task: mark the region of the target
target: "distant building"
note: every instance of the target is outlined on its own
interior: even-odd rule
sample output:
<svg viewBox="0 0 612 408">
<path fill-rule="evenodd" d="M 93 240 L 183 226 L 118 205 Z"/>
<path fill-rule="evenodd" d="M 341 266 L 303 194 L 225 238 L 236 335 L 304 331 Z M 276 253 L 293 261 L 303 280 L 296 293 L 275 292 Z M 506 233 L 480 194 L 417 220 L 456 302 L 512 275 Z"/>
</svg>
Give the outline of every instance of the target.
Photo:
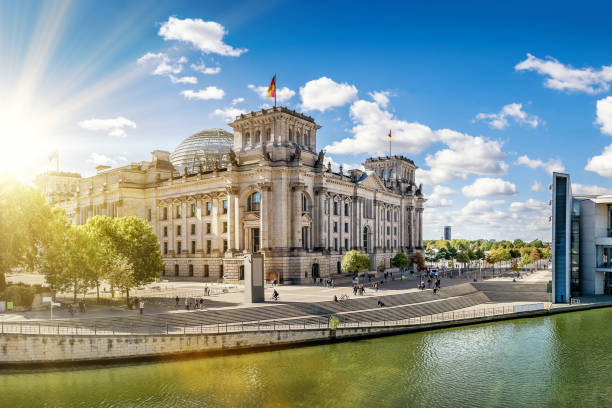
<svg viewBox="0 0 612 408">
<path fill-rule="evenodd" d="M 570 175 L 561 173 L 553 173 L 552 196 L 552 248 L 553 272 L 552 287 L 555 303 L 567 303 L 571 297 L 589 295 L 612 294 L 612 195 L 573 195 L 571 189 Z"/>
<path fill-rule="evenodd" d="M 444 240 L 451 240 L 451 226 L 445 226 L 444 229 Z"/>
</svg>

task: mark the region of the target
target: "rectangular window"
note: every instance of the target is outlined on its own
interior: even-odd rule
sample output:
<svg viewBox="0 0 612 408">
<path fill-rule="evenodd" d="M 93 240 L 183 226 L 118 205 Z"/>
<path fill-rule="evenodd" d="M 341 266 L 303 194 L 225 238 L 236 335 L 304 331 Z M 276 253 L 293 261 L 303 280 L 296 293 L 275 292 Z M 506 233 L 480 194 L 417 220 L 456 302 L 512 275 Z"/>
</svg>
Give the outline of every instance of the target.
<svg viewBox="0 0 612 408">
<path fill-rule="evenodd" d="M 210 202 L 206 202 L 206 215 L 209 216 L 211 215 L 212 211 L 212 202 L 208 201 Z"/>
<path fill-rule="evenodd" d="M 162 216 L 162 220 L 167 220 L 168 216 L 168 208 L 166 207 L 164 207 L 162 212 L 163 212 Z"/>
<path fill-rule="evenodd" d="M 191 254 L 195 254 L 196 250 L 196 241 L 191 241 Z"/>
<path fill-rule="evenodd" d="M 394 227 L 394 235 L 397 235 L 397 227 Z"/>
<path fill-rule="evenodd" d="M 345 249 L 346 250 L 348 251 L 349 247 L 349 243 L 348 239 L 345 239 L 344 243 Z"/>
<path fill-rule="evenodd" d="M 338 239 L 336 238 L 334 238 L 334 251 L 338 251 Z"/>
<path fill-rule="evenodd" d="M 205 278 L 209 277 L 209 265 L 207 264 L 205 265 L 204 266 L 204 276 Z"/>
<path fill-rule="evenodd" d="M 334 233 L 338 232 L 338 230 L 337 226 L 338 226 L 337 222 L 334 222 L 333 225 L 333 231 Z"/>
<path fill-rule="evenodd" d="M 349 232 L 349 225 L 350 224 L 346 223 L 344 225 L 344 232 L 347 233 Z"/>
<path fill-rule="evenodd" d="M 223 228 L 222 226 L 223 230 L 222 228 L 223 233 L 227 233 L 228 229 L 228 224 L 227 222 L 223 222 Z"/>
<path fill-rule="evenodd" d="M 222 278 L 223 278 L 224 274 L 224 266 L 222 265 L 220 265 L 219 270 L 219 277 Z"/>
<path fill-rule="evenodd" d="M 390 233 L 390 227 L 388 226 L 387 225 L 386 230 L 387 235 L 391 234 Z"/>
<path fill-rule="evenodd" d="M 191 235 L 196 235 L 196 226 L 195 224 L 191 224 Z"/>
<path fill-rule="evenodd" d="M 177 226 L 177 231 L 176 235 L 179 236 L 181 236 L 181 231 L 182 233 L 181 228 L 181 226 L 179 226 L 181 225 Z"/>
<path fill-rule="evenodd" d="M 165 226 L 163 228 L 163 236 L 166 237 L 168 236 L 168 228 L 169 227 Z"/>
<path fill-rule="evenodd" d="M 223 200 L 223 214 L 227 214 L 228 212 L 228 200 Z"/>
<path fill-rule="evenodd" d="M 333 215 L 338 215 L 338 204 L 339 203 L 335 202 L 333 204 Z"/>
<path fill-rule="evenodd" d="M 344 214 L 345 216 L 349 216 L 349 205 L 350 204 L 346 203 L 344 205 Z"/>
<path fill-rule="evenodd" d="M 227 240 L 223 240 L 223 252 L 226 252 L 228 248 L 228 242 Z"/>
<path fill-rule="evenodd" d="M 390 246 L 390 240 L 387 240 L 386 243 L 388 245 L 386 245 L 389 250 Z"/>
<path fill-rule="evenodd" d="M 182 216 L 182 205 L 178 205 L 177 207 L 176 205 L 176 218 L 181 218 Z"/>
<path fill-rule="evenodd" d="M 181 241 L 177 241 L 177 254 L 181 254 L 182 250 L 182 243 Z"/>
<path fill-rule="evenodd" d="M 206 234 L 211 234 L 211 223 L 207 223 L 206 226 Z"/>
<path fill-rule="evenodd" d="M 394 247 L 397 248 L 397 240 L 394 240 Z"/>
<path fill-rule="evenodd" d="M 196 204 L 194 203 L 193 202 L 190 206 L 190 215 L 191 217 L 195 217 L 196 215 Z"/>
<path fill-rule="evenodd" d="M 163 251 L 164 255 L 167 255 L 168 253 L 168 244 L 169 243 L 165 242 L 163 244 Z"/>
<path fill-rule="evenodd" d="M 147 217 L 148 221 L 151 221 L 152 219 L 152 210 L 153 209 L 149 208 L 147 210 Z"/>
<path fill-rule="evenodd" d="M 211 253 L 212 247 L 212 242 L 211 240 L 207 240 L 206 243 L 206 253 L 209 254 Z"/>
</svg>

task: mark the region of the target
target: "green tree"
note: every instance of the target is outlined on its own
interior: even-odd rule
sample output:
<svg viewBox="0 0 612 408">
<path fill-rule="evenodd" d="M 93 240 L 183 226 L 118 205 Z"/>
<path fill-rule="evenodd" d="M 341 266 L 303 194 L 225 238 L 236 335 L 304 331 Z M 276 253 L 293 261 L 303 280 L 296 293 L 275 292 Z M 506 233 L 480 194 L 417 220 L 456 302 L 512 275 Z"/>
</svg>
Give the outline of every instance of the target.
<svg viewBox="0 0 612 408">
<path fill-rule="evenodd" d="M 88 219 L 84 227 L 85 231 L 96 244 L 95 251 L 92 255 L 91 261 L 92 265 L 90 279 L 96 288 L 97 301 L 99 304 L 100 293 L 99 289 L 102 281 L 106 278 L 111 283 L 111 287 L 120 287 L 124 289 L 125 285 L 115 285 L 115 279 L 111 279 L 110 272 L 119 257 L 121 257 L 117 252 L 114 243 L 116 240 L 116 225 L 112 218 L 104 216 L 95 216 Z M 113 278 L 118 277 L 113 274 Z M 110 293 L 115 293 L 112 289 Z M 131 273 L 131 270 L 127 272 Z"/>
<path fill-rule="evenodd" d="M 399 251 L 391 260 L 392 267 L 393 266 L 398 268 L 402 271 L 407 267 L 410 265 L 410 259 L 404 253 L 400 252 Z"/>
<path fill-rule="evenodd" d="M 470 262 L 470 258 L 467 252 L 468 251 L 462 251 L 458 253 L 456 258 L 458 262 L 462 263 L 465 268 L 465 264 Z"/>
<path fill-rule="evenodd" d="M 371 258 L 364 253 L 356 250 L 349 250 L 344 256 L 341 262 L 341 266 L 342 270 L 349 272 L 357 273 L 361 271 L 366 271 L 371 269 Z"/>
<path fill-rule="evenodd" d="M 21 184 L 14 179 L 2 178 L 0 184 L 0 291 L 4 290 L 6 286 L 5 274 L 15 267 L 27 267 L 31 269 L 35 266 L 39 249 L 44 239 L 48 236 L 46 232 L 52 217 L 51 209 L 39 190 Z"/>
</svg>

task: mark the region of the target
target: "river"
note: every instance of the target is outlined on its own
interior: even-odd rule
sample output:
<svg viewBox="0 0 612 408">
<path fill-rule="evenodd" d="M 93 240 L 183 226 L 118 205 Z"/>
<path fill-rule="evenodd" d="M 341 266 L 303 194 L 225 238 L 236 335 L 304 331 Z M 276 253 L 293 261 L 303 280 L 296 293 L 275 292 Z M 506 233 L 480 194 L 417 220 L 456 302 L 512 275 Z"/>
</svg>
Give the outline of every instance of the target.
<svg viewBox="0 0 612 408">
<path fill-rule="evenodd" d="M 377 407 L 612 407 L 612 308 L 540 317 L 343 343 L 247 354 L 146 363 L 139 363 L 28 372 L 0 371 L 0 406 L 5 408 L 28 407 Z"/>
</svg>

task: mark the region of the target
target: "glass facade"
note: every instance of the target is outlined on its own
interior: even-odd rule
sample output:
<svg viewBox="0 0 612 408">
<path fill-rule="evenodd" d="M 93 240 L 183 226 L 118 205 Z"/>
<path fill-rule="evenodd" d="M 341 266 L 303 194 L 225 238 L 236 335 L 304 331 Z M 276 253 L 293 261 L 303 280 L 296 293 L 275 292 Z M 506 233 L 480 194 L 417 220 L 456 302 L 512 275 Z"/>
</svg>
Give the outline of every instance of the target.
<svg viewBox="0 0 612 408">
<path fill-rule="evenodd" d="M 234 142 L 233 134 L 221 129 L 208 129 L 184 139 L 169 157 L 173 165 L 182 168 L 187 168 L 190 173 L 196 173 L 201 167 L 203 171 L 212 170 L 217 166 L 222 167 L 226 167 L 229 160 L 229 151 L 233 148 Z"/>
<path fill-rule="evenodd" d="M 568 302 L 566 295 L 567 291 L 566 284 L 567 269 L 566 268 L 567 251 L 566 242 L 566 218 L 567 212 L 566 210 L 568 194 L 568 181 L 566 177 L 555 176 L 554 182 L 556 186 L 554 200 L 554 207 L 555 215 L 553 240 L 554 238 L 554 258 L 555 272 L 554 276 L 555 292 L 555 303 L 563 303 Z"/>
<path fill-rule="evenodd" d="M 571 227 L 571 236 L 570 261 L 571 277 L 570 275 L 571 295 L 574 296 L 580 296 L 581 292 L 580 285 L 580 206 L 581 200 L 574 198 L 572 200 Z"/>
</svg>

